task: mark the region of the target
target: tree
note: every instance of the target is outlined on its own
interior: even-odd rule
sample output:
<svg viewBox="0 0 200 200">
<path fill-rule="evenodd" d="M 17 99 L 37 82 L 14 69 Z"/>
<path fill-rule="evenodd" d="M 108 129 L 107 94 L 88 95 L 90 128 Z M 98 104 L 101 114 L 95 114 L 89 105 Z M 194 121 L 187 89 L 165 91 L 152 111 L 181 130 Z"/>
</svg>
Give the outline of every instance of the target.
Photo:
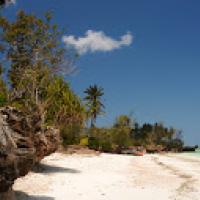
<svg viewBox="0 0 200 200">
<path fill-rule="evenodd" d="M 7 58 L 4 63 L 8 66 L 10 65 L 8 74 L 10 82 L 11 90 L 10 100 L 12 104 L 20 108 L 27 113 L 42 115 L 43 122 L 45 122 L 45 116 L 51 105 L 49 100 L 52 98 L 51 91 L 49 91 L 50 84 L 54 83 L 56 84 L 55 78 L 62 69 L 64 63 L 70 59 L 71 54 L 67 55 L 66 51 L 62 46 L 60 42 L 61 34 L 57 29 L 56 25 L 51 23 L 51 14 L 47 13 L 44 18 L 39 18 L 32 14 L 27 14 L 23 11 L 18 12 L 18 13 L 15 21 L 8 21 L 5 17 L 0 17 L 1 49 L 2 56 Z M 68 64 L 65 68 L 69 68 Z"/>
<path fill-rule="evenodd" d="M 125 115 L 121 115 L 117 117 L 115 123 L 114 122 L 114 127 L 124 127 L 133 128 L 133 124 L 134 125 L 132 120 L 129 116 Z"/>
<path fill-rule="evenodd" d="M 64 61 L 64 57 L 65 49 L 60 46 L 60 39 L 61 35 L 57 30 L 56 24 L 51 25 L 51 17 L 50 13 L 47 13 L 44 19 L 38 18 L 32 14 L 30 15 L 25 14 L 24 11 L 19 11 L 17 15 L 16 21 L 10 23 L 5 17 L 1 17 L 0 21 L 1 33 L 1 40 L 3 44 L 5 55 L 10 63 L 10 67 L 9 74 L 10 81 L 13 88 L 17 89 L 19 82 L 26 71 L 24 70 L 32 70 L 37 73 L 44 68 L 48 68 L 50 73 L 55 73 Z M 40 79 L 41 77 L 40 73 L 36 79 Z"/>
<path fill-rule="evenodd" d="M 103 108 L 105 108 L 102 102 L 101 103 L 101 98 L 104 94 L 103 89 L 102 87 L 98 87 L 96 84 L 92 86 L 90 86 L 83 92 L 88 95 L 84 98 L 86 102 L 86 105 L 88 109 L 88 114 L 91 120 L 91 127 L 95 127 L 95 124 L 97 116 L 102 114 L 103 112 Z"/>
<path fill-rule="evenodd" d="M 111 129 L 102 128 L 98 128 L 94 127 L 87 130 L 89 131 L 88 135 L 90 135 L 89 139 L 88 140 L 88 144 L 89 148 L 96 149 L 94 150 L 99 150 L 105 152 L 111 152 L 112 150 L 112 134 Z"/>
<path fill-rule="evenodd" d="M 83 127 L 86 114 L 84 105 L 82 103 L 81 99 L 74 93 L 65 79 L 64 76 L 66 72 L 70 72 L 74 69 L 72 65 L 75 57 L 74 52 L 68 52 L 60 42 L 61 40 L 61 33 L 57 30 L 57 26 L 51 23 L 51 14 L 47 13 L 44 18 L 39 18 L 31 14 L 27 14 L 23 11 L 19 11 L 17 15 L 16 20 L 10 21 L 0 15 L 0 50 L 1 56 L 4 60 L 1 59 L 0 68 L 4 64 L 8 69 L 7 80 L 10 82 L 9 87 L 9 104 L 18 108 L 34 121 L 35 118 L 40 124 L 40 126 L 44 131 L 47 126 L 53 126 L 60 129 L 60 133 L 63 140 L 63 144 L 78 143 L 81 130 Z M 7 89 L 1 77 L 0 82 L 0 106 L 4 106 L 7 101 Z M 2 72 L 0 69 L 0 76 Z"/>
<path fill-rule="evenodd" d="M 47 124 L 54 124 L 54 125 L 59 127 L 73 125 L 79 126 L 83 126 L 83 123 L 85 119 L 85 110 L 84 106 L 83 106 L 80 98 L 76 95 L 74 93 L 70 88 L 68 83 L 64 81 L 65 80 L 61 77 L 56 76 L 48 86 L 46 91 L 46 95 L 45 99 L 49 100 L 48 101 L 48 105 L 47 116 L 46 120 Z"/>
<path fill-rule="evenodd" d="M 117 117 L 112 129 L 112 141 L 116 148 L 115 150 L 120 153 L 123 148 L 127 148 L 129 146 L 133 144 L 132 135 L 133 135 L 134 125 L 133 121 L 129 116 L 125 115 L 121 115 Z"/>
<path fill-rule="evenodd" d="M 153 126 L 152 125 L 148 123 L 144 123 L 141 127 L 140 130 L 140 134 L 138 138 L 141 144 L 140 145 L 154 144 L 154 139 L 155 141 L 154 137 L 155 137 L 153 130 Z"/>
</svg>

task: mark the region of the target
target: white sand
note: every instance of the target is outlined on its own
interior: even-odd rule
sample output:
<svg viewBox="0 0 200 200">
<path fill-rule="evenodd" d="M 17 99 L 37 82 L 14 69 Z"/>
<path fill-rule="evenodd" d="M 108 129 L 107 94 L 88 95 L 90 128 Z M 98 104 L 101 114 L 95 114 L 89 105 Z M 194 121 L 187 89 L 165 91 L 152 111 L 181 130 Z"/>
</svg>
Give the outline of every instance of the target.
<svg viewBox="0 0 200 200">
<path fill-rule="evenodd" d="M 22 200 L 26 199 L 27 200 L 173 200 L 200 200 L 200 159 L 196 158 L 190 158 L 174 154 L 164 155 L 146 155 L 142 157 L 137 157 L 121 155 L 102 154 L 99 156 L 67 155 L 56 153 L 42 160 L 43 167 L 43 171 L 39 173 L 32 172 L 23 178 L 18 179 L 14 186 L 14 190 L 18 191 L 19 199 Z"/>
</svg>

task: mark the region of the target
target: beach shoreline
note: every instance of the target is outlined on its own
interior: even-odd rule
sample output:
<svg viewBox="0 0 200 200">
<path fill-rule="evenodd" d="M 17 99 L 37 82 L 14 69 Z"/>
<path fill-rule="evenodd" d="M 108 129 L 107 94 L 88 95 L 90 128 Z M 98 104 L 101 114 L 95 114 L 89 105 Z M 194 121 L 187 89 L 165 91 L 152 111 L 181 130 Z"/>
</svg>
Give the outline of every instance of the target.
<svg viewBox="0 0 200 200">
<path fill-rule="evenodd" d="M 135 199 L 146 200 L 169 200 L 173 199 L 180 200 L 198 200 L 200 193 L 198 186 L 200 182 L 200 168 L 199 170 L 200 159 L 180 154 L 147 154 L 144 156 L 139 157 L 127 155 L 107 154 L 103 153 L 99 155 L 75 155 L 77 154 L 68 155 L 60 153 L 55 153 L 42 160 L 39 171 L 31 172 L 26 176 L 17 180 L 14 185 L 14 189 L 17 194 L 19 200 L 64 200 L 68 199 L 77 200 L 122 200 L 120 199 L 129 200 Z"/>
</svg>

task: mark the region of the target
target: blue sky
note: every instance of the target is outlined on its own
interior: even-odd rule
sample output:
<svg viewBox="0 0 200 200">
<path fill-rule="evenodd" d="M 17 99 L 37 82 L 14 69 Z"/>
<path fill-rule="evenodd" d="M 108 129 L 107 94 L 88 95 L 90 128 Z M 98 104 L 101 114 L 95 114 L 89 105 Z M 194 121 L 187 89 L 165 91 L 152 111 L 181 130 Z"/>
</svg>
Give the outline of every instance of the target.
<svg viewBox="0 0 200 200">
<path fill-rule="evenodd" d="M 83 96 L 83 90 L 90 85 L 96 83 L 103 87 L 105 91 L 104 102 L 106 109 L 106 115 L 98 120 L 98 124 L 102 126 L 109 126 L 118 114 L 128 114 L 132 113 L 134 118 L 140 122 L 163 122 L 167 125 L 182 129 L 186 143 L 191 144 L 200 143 L 200 31 L 199 23 L 200 17 L 200 1 L 196 0 L 191 1 L 181 0 L 117 0 L 83 0 L 28 0 L 17 0 L 16 5 L 6 8 L 6 15 L 11 16 L 17 9 L 22 8 L 29 12 L 33 12 L 41 16 L 45 11 L 50 9 L 54 11 L 54 21 L 60 26 L 58 27 L 67 29 L 67 36 L 72 35 L 76 37 L 84 37 L 87 30 L 100 31 L 113 40 L 119 41 L 120 37 L 130 32 L 134 38 L 131 44 L 122 46 L 111 51 L 86 52 L 77 60 L 76 64 L 79 70 L 77 74 L 68 78 L 73 89 L 81 96 Z"/>
</svg>

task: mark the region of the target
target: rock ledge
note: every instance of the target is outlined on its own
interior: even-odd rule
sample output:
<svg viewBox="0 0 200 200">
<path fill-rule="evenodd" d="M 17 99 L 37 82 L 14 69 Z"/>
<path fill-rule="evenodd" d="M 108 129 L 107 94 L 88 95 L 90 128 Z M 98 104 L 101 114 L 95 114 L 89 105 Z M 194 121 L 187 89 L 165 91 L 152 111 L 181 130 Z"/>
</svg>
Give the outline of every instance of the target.
<svg viewBox="0 0 200 200">
<path fill-rule="evenodd" d="M 33 166 L 43 158 L 48 155 L 56 151 L 59 143 L 59 131 L 51 127 L 43 130 L 41 124 L 41 119 L 37 116 L 33 116 L 30 118 L 26 117 L 23 113 L 16 109 L 12 107 L 5 107 L 0 109 L 0 199 L 7 199 L 11 200 L 12 193 L 12 189 L 11 189 L 15 179 L 25 175 L 31 170 Z"/>
</svg>

